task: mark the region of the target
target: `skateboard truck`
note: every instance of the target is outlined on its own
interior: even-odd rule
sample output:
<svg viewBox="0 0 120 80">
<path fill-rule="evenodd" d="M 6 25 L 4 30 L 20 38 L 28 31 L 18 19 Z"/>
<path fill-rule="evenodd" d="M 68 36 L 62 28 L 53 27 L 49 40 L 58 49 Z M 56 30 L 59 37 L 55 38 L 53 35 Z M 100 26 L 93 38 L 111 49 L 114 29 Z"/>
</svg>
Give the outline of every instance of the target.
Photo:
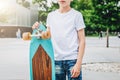
<svg viewBox="0 0 120 80">
<path fill-rule="evenodd" d="M 22 35 L 22 39 L 25 40 L 31 40 L 32 37 L 36 37 L 37 39 L 41 39 L 41 36 L 42 30 L 41 30 L 37 28 L 35 33 L 33 34 L 32 34 L 29 32 L 24 32 Z"/>
</svg>

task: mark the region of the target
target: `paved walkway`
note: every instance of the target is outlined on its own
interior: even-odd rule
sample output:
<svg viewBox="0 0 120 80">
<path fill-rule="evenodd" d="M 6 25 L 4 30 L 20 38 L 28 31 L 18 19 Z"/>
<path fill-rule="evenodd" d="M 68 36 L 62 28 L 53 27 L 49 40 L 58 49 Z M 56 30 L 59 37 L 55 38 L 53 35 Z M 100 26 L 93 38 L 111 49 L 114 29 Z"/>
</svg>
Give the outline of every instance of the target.
<svg viewBox="0 0 120 80">
<path fill-rule="evenodd" d="M 108 72 L 97 72 L 85 70 L 83 70 L 83 80 L 120 80 L 120 73 Z"/>
<path fill-rule="evenodd" d="M 17 39 L 0 39 L 0 80 L 29 80 L 29 43 L 28 41 L 24 41 L 20 39 L 21 40 Z"/>
<path fill-rule="evenodd" d="M 7 38 L 9 39 L 3 38 L 5 39 L 0 39 L 0 80 L 29 80 L 29 45 L 30 41 L 24 41 L 20 39 L 18 39 L 12 38 L 14 39 Z M 94 63 L 92 64 L 101 62 L 103 63 L 106 62 L 120 63 L 120 39 L 119 39 L 116 37 L 110 37 L 110 48 L 106 48 L 105 46 L 106 42 L 106 39 L 104 38 L 100 40 L 101 39 L 88 37 L 86 39 L 87 44 L 85 54 L 83 61 L 83 66 L 86 63 L 90 63 L 88 64 Z M 103 72 L 93 71 L 85 69 L 83 69 L 83 80 L 120 80 L 120 73 L 112 72 Z"/>
<path fill-rule="evenodd" d="M 86 40 L 86 47 L 85 54 L 83 62 L 84 63 L 99 62 L 120 62 L 120 38 L 114 37 L 110 37 L 109 48 L 106 48 L 106 38 L 100 39 L 92 37 L 87 37 Z"/>
<path fill-rule="evenodd" d="M 110 37 L 110 44 L 109 42 L 110 47 L 108 48 L 106 48 L 106 38 L 101 39 L 90 37 L 89 36 L 86 40 L 87 44 L 85 54 L 83 61 L 83 80 L 120 80 L 120 38 L 114 37 Z M 109 63 L 114 63 L 118 66 L 116 68 L 114 65 L 114 67 Z M 99 63 L 104 63 L 104 65 L 101 65 L 101 66 L 97 64 L 101 64 Z M 119 70 L 119 72 L 116 72 L 114 71 Z"/>
</svg>

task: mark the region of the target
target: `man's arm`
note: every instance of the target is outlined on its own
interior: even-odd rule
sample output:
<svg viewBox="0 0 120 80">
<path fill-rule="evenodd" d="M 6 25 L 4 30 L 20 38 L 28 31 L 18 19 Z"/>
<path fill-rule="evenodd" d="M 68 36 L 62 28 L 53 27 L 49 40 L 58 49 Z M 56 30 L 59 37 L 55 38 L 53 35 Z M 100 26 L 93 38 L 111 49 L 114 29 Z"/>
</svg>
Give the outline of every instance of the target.
<svg viewBox="0 0 120 80">
<path fill-rule="evenodd" d="M 84 29 L 82 29 L 78 31 L 79 44 L 79 50 L 76 64 L 81 65 L 82 64 L 82 60 L 84 55 L 85 45 L 85 34 Z"/>
<path fill-rule="evenodd" d="M 84 55 L 85 45 L 85 34 L 84 29 L 82 29 L 78 31 L 79 45 L 79 49 L 77 59 L 77 61 L 71 72 L 72 74 L 71 78 L 72 77 L 78 77 L 79 74 L 80 76 L 80 69 L 82 64 L 82 60 Z"/>
</svg>

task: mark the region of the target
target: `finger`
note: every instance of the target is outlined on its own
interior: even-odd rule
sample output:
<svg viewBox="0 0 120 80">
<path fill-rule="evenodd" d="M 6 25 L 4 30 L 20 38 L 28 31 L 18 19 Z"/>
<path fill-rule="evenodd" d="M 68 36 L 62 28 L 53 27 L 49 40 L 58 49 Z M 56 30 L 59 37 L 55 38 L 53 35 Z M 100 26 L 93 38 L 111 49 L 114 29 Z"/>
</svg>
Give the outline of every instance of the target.
<svg viewBox="0 0 120 80">
<path fill-rule="evenodd" d="M 74 77 L 78 77 L 80 74 L 80 72 L 76 72 Z"/>
<path fill-rule="evenodd" d="M 77 77 L 81 74 L 78 72 L 76 72 L 76 76 L 74 77 Z"/>
<path fill-rule="evenodd" d="M 80 74 L 80 72 L 74 70 L 72 73 L 72 76 L 70 77 L 74 78 L 79 76 Z"/>
<path fill-rule="evenodd" d="M 76 73 L 74 72 L 71 77 L 74 78 L 76 75 Z"/>
<path fill-rule="evenodd" d="M 71 77 L 74 78 L 78 77 L 80 75 L 77 73 L 75 71 Z"/>
<path fill-rule="evenodd" d="M 74 77 L 75 76 L 75 72 L 73 68 L 71 71 L 71 77 Z"/>
<path fill-rule="evenodd" d="M 35 22 L 32 27 L 32 29 L 38 28 L 39 24 L 38 22 Z"/>
<path fill-rule="evenodd" d="M 35 24 L 36 28 L 38 28 L 39 24 L 37 21 Z"/>
<path fill-rule="evenodd" d="M 35 26 L 33 24 L 32 29 L 35 29 Z"/>
</svg>

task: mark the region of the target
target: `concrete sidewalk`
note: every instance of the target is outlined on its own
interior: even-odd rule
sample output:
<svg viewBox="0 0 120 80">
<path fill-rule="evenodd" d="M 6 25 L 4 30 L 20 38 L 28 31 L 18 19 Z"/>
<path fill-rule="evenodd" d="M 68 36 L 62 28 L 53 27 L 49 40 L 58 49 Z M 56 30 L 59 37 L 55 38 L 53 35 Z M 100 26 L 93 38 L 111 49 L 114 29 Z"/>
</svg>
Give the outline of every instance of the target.
<svg viewBox="0 0 120 80">
<path fill-rule="evenodd" d="M 111 48 L 110 46 L 110 48 L 102 47 L 93 47 L 87 46 L 85 52 L 84 58 L 83 59 L 83 63 L 90 63 L 103 62 L 120 62 L 120 48 L 119 47 L 115 48 Z"/>
<path fill-rule="evenodd" d="M 97 72 L 93 71 L 83 70 L 83 80 L 120 80 L 120 73 L 108 72 Z"/>
<path fill-rule="evenodd" d="M 83 60 L 83 66 L 85 66 L 81 69 L 83 69 L 83 80 L 120 80 L 120 43 L 120 39 L 116 37 L 110 37 L 110 41 L 109 46 L 111 47 L 107 48 L 105 47 L 106 45 L 106 38 L 101 39 L 101 40 L 97 38 L 89 37 L 86 39 L 87 44 L 84 57 Z M 119 69 L 119 72 L 115 72 L 115 67 L 114 67 L 110 65 L 109 64 L 111 63 L 118 63 L 119 65 L 115 64 L 118 66 L 117 69 L 118 71 Z M 100 63 L 98 64 L 103 63 L 107 65 L 100 65 L 102 66 L 97 65 L 95 66 L 93 65 L 97 63 Z M 88 64 L 90 64 L 93 66 L 88 66 Z M 84 68 L 85 67 L 87 68 Z M 107 71 L 108 70 L 110 71 Z"/>
<path fill-rule="evenodd" d="M 23 41 L 22 39 L 18 39 L 12 38 L 13 39 L 7 38 L 9 39 L 5 38 L 4 39 L 0 39 L 0 80 L 29 80 L 29 47 L 30 41 Z M 108 62 L 113 63 L 120 63 L 120 39 L 119 39 L 115 37 L 110 37 L 110 48 L 107 48 L 105 47 L 106 39 L 104 38 L 100 40 L 100 39 L 92 37 L 87 37 L 86 40 L 87 44 L 85 54 L 83 61 L 83 64 L 87 63 L 86 64 L 86 65 L 90 63 L 90 64 L 99 63 L 101 62 L 104 63 Z M 112 72 L 103 72 L 93 71 L 86 69 L 83 68 L 83 80 L 120 80 L 120 73 Z"/>
</svg>

